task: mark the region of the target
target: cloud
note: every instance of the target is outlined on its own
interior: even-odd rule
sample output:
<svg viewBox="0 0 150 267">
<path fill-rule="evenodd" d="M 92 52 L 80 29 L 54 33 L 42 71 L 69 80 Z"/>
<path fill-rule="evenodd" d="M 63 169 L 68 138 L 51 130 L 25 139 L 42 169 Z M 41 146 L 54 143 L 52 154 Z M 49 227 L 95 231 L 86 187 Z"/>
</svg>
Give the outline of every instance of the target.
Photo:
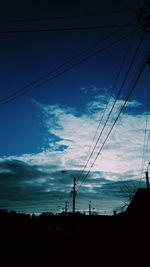
<svg viewBox="0 0 150 267">
<path fill-rule="evenodd" d="M 22 210 L 24 207 L 24 211 L 29 212 L 29 210 L 34 211 L 36 209 L 40 212 L 42 212 L 44 208 L 50 210 L 50 206 L 53 206 L 53 211 L 57 209 L 57 204 L 55 205 L 56 200 L 63 194 L 63 198 L 70 190 L 70 185 L 72 182 L 68 176 L 62 177 L 61 172 L 56 170 L 55 166 L 45 167 L 47 166 L 29 164 L 24 161 L 13 159 L 3 159 L 0 163 L 0 167 L 1 171 L 0 176 L 0 196 L 1 208 L 13 209 Z M 37 203 L 41 207 L 40 210 L 37 206 Z M 45 203 L 42 207 L 41 203 Z M 66 189 L 63 192 L 62 188 Z"/>
<path fill-rule="evenodd" d="M 86 112 L 78 117 L 71 109 L 69 113 L 67 109 L 57 105 L 52 107 L 50 106 L 46 106 L 46 115 L 45 124 L 50 134 L 51 134 L 60 139 L 54 143 L 59 147 L 64 146 L 63 160 L 64 166 L 62 167 L 77 169 L 79 170 L 84 163 L 90 146 L 99 122 L 99 118 L 102 117 L 104 101 L 106 101 L 105 96 L 99 96 L 89 103 L 87 103 Z M 121 171 L 125 172 L 131 169 L 137 169 L 137 161 L 140 159 L 143 147 L 140 145 L 143 143 L 144 129 L 143 119 L 145 114 L 137 115 L 125 113 L 122 118 L 116 126 L 106 146 L 103 150 L 101 155 L 95 164 L 93 170 L 101 169 L 103 171 L 110 171 L 118 173 Z M 98 151 L 112 125 L 115 114 L 114 113 L 104 131 L 100 140 L 100 144 L 93 155 L 94 156 Z M 141 104 L 136 101 L 129 101 L 126 106 L 134 109 Z M 123 104 L 123 100 L 118 100 L 116 110 Z M 103 117 L 99 131 L 103 128 L 105 120 Z M 87 111 L 87 107 L 89 108 L 90 105 L 90 112 Z M 98 132 L 96 137 L 98 138 L 99 132 Z M 56 150 L 54 145 L 54 150 Z M 45 106 L 43 106 L 44 110 Z"/>
<path fill-rule="evenodd" d="M 108 88 L 103 87 L 105 88 L 99 88 L 94 85 L 89 86 L 91 87 L 81 87 L 80 90 L 86 94 L 90 95 L 94 95 L 96 93 L 101 92 L 101 94 L 104 93 L 105 95 L 108 91 Z"/>
<path fill-rule="evenodd" d="M 100 93 L 97 95 L 93 95 L 93 99 L 88 102 L 85 107 L 85 111 L 81 114 L 74 108 L 58 104 L 52 105 L 46 105 L 36 101 L 32 101 L 40 111 L 42 115 L 42 121 L 49 135 L 49 148 L 42 151 L 36 154 L 25 154 L 21 156 L 15 156 L 4 157 L 0 159 L 1 206 L 4 207 L 22 206 L 35 209 L 42 211 L 42 207 L 48 210 L 51 206 L 52 211 L 56 211 L 59 197 L 63 198 L 62 202 L 69 197 L 72 186 L 72 175 L 76 177 L 80 177 L 81 170 L 87 161 L 88 155 L 93 154 L 84 171 L 84 175 L 91 169 L 91 171 L 82 186 L 79 186 L 78 194 L 81 196 L 82 201 L 77 201 L 78 207 L 83 209 L 87 199 L 92 199 L 98 208 L 101 200 L 101 209 L 106 208 L 114 209 L 115 206 L 120 206 L 127 196 L 120 197 L 121 186 L 118 184 L 124 185 L 125 182 L 128 186 L 134 182 L 137 185 L 141 176 L 143 145 L 145 132 L 145 113 L 136 113 L 136 111 L 142 104 L 135 100 L 127 102 L 127 108 L 124 113 L 118 121 L 95 163 L 92 168 L 93 162 L 113 124 L 115 116 L 123 103 L 122 99 L 118 99 L 113 113 L 106 127 L 103 132 L 96 148 L 93 153 L 92 152 L 96 141 L 99 136 L 100 132 L 103 128 L 108 115 L 114 102 L 114 98 L 112 97 L 107 107 L 107 102 L 109 98 L 107 89 L 100 90 L 93 87 L 94 92 Z M 77 183 L 81 183 L 84 176 L 82 176 Z M 149 148 L 147 148 L 147 158 L 149 154 Z M 61 173 L 64 169 L 68 173 Z M 149 115 L 147 119 L 149 122 Z M 39 208 L 35 205 L 38 204 Z"/>
</svg>

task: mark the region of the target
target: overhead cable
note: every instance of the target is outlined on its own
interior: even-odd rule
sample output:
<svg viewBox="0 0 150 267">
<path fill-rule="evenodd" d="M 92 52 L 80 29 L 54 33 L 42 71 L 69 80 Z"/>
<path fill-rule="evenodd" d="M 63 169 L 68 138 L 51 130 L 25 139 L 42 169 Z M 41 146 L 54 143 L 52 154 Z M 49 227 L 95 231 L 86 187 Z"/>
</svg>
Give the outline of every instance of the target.
<svg viewBox="0 0 150 267">
<path fill-rule="evenodd" d="M 123 29 L 121 28 L 118 29 L 112 32 L 104 38 L 102 38 L 92 44 L 85 49 L 68 59 L 57 67 L 49 71 L 41 76 L 37 79 L 34 80 L 22 88 L 21 88 L 17 90 L 11 94 L 10 93 L 7 97 L 0 99 L 0 103 L 3 102 L 7 101 L 8 99 L 30 87 L 43 80 L 52 74 L 56 72 L 66 65 L 70 63 L 74 60 L 83 55 L 100 44 L 105 41 L 111 37 L 115 34 L 121 31 Z"/>
<path fill-rule="evenodd" d="M 55 32 L 72 31 L 88 30 L 92 30 L 107 29 L 116 28 L 120 27 L 125 28 L 131 26 L 135 26 L 135 24 L 124 24 L 120 25 L 116 24 L 114 25 L 102 25 L 90 26 L 74 27 L 55 28 L 39 29 L 25 29 L 9 30 L 0 30 L 0 34 L 8 34 L 25 33 L 31 33 L 48 32 Z"/>
<path fill-rule="evenodd" d="M 145 116 L 145 124 L 144 135 L 143 150 L 142 160 L 141 167 L 141 179 L 142 177 L 145 166 L 143 165 L 145 165 L 148 149 L 150 138 L 150 129 L 148 129 L 148 124 L 150 108 L 150 83 L 149 83 L 147 95 L 146 99 L 147 99 L 146 113 Z M 139 186 L 137 187 L 140 187 L 140 183 L 139 181 Z"/>
<path fill-rule="evenodd" d="M 120 0 L 120 2 L 124 5 L 127 10 L 132 12 L 134 15 L 138 15 L 138 14 L 135 9 L 130 8 L 124 1 L 125 0 Z"/>
<path fill-rule="evenodd" d="M 105 113 L 107 109 L 112 96 L 114 90 L 117 82 L 121 73 L 123 66 L 125 62 L 126 57 L 130 48 L 133 38 L 135 31 L 131 36 L 131 37 L 128 44 L 127 48 L 123 57 L 123 59 L 118 73 L 113 85 L 110 95 L 109 99 L 103 112 L 102 116 L 100 120 L 93 139 L 92 143 L 90 147 L 90 150 L 91 150 L 92 147 L 96 138 L 97 133 L 102 123 L 102 121 L 104 117 Z M 88 157 L 86 162 L 78 177 L 78 180 L 81 177 L 89 162 L 96 148 L 100 138 L 106 125 L 110 115 L 120 94 L 123 86 L 123 83 L 122 85 L 119 92 L 115 102 L 114 103 L 110 111 L 106 121 L 97 140 L 89 156 Z M 90 151 L 88 153 L 89 154 Z"/>
<path fill-rule="evenodd" d="M 120 13 L 125 13 L 129 11 L 127 10 L 113 10 L 115 11 L 98 12 L 92 13 L 88 13 L 72 15 L 56 16 L 47 17 L 35 18 L 29 18 L 19 19 L 0 20 L 0 23 L 3 24 L 16 23 L 33 22 L 45 21 L 63 19 L 71 19 L 85 17 L 99 16 L 115 14 Z"/>
<path fill-rule="evenodd" d="M 138 73 L 138 78 L 137 76 L 135 83 L 134 81 L 134 85 L 130 91 L 124 103 L 124 104 L 120 110 L 119 115 L 118 113 L 117 117 L 114 122 L 103 143 L 93 162 L 91 165 L 89 170 L 83 179 L 80 185 L 79 185 L 80 187 L 88 176 L 95 163 L 101 152 L 109 137 L 112 131 L 120 116 L 127 103 L 127 102 L 135 87 L 144 69 L 145 65 L 145 63 L 144 63 L 141 69 L 139 75 Z"/>
<path fill-rule="evenodd" d="M 134 32 L 136 31 L 133 31 L 114 41 L 103 48 L 98 49 L 97 51 L 80 60 L 79 62 L 75 63 L 71 66 L 67 68 L 59 73 L 52 76 L 53 77 L 48 78 L 45 80 L 41 82 L 36 85 L 35 85 L 30 88 L 28 88 L 17 90 L 17 95 L 16 93 L 12 94 L 11 94 L 10 98 L 9 96 L 3 100 L 3 98 L 0 102 L 0 106 L 1 106 L 20 97 L 25 94 L 32 91 L 46 83 L 58 77 L 59 77 L 69 71 L 76 67 L 85 62 L 91 58 L 101 53 L 107 49 L 111 47 L 116 44 L 125 39 L 129 36 Z"/>
<path fill-rule="evenodd" d="M 109 131 L 100 148 L 93 162 L 90 167 L 89 171 L 87 173 L 84 177 L 80 185 L 81 187 L 81 185 L 85 180 L 89 174 L 96 161 L 100 154 L 110 135 L 121 114 L 125 107 L 129 98 L 133 92 L 138 81 L 144 69 L 145 65 L 145 60 L 144 58 L 144 63 L 142 65 L 135 78 L 133 82 L 133 84 L 128 94 L 127 95 L 125 100 L 124 103 L 120 109 L 120 110 L 116 118 Z M 145 34 L 145 32 L 143 32 L 143 33 L 140 40 L 138 47 L 138 51 L 137 49 L 136 52 L 134 56 L 134 59 L 136 55 L 140 48 L 144 38 Z M 133 61 L 132 59 L 132 63 L 133 65 Z M 131 68 L 130 66 L 132 65 L 130 65 L 129 68 Z M 129 74 L 129 71 L 128 72 Z"/>
</svg>

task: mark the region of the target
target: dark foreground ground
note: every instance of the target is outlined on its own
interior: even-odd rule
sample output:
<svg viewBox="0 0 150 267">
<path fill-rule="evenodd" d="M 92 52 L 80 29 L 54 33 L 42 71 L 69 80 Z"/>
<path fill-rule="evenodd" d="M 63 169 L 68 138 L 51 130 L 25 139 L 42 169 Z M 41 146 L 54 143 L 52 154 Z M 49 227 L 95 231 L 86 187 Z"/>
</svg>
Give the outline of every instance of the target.
<svg viewBox="0 0 150 267">
<path fill-rule="evenodd" d="M 121 258 L 121 267 L 125 261 L 129 261 L 127 266 L 131 266 L 131 259 L 136 260 L 140 258 L 146 259 L 146 255 L 149 255 L 150 229 L 150 218 L 147 216 L 129 215 L 125 213 L 114 216 L 93 216 L 78 214 L 71 214 L 58 216 L 43 214 L 37 217 L 24 214 L 17 214 L 14 212 L 1 211 L 0 216 L 0 251 L 2 255 L 6 253 L 5 260 L 10 259 L 9 256 L 16 259 L 22 254 L 22 259 L 26 260 L 29 255 L 36 263 L 41 257 L 43 260 L 48 259 L 50 265 L 51 261 L 56 262 L 52 266 L 58 265 L 58 262 L 65 263 L 69 263 L 74 266 L 75 262 L 84 261 L 84 266 L 89 262 L 100 261 L 110 261 L 113 266 Z M 103 266 L 107 266 L 104 264 L 97 264 Z M 4 267 L 8 265 L 0 265 Z M 31 265 L 36 267 L 36 264 Z"/>
</svg>

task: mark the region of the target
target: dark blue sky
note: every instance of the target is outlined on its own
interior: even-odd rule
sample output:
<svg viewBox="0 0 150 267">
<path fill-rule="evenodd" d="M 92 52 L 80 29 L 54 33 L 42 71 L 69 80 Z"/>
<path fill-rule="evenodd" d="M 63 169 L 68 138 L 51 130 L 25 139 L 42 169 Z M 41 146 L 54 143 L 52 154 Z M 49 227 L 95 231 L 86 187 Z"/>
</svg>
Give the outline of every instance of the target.
<svg viewBox="0 0 150 267">
<path fill-rule="evenodd" d="M 104 1 L 41 1 L 28 1 L 16 1 L 3 3 L 0 7 L 0 31 L 1 39 L 0 46 L 1 72 L 0 87 L 0 105 L 1 120 L 0 143 L 0 154 L 1 160 L 7 168 L 2 165 L 1 173 L 2 177 L 10 172 L 16 173 L 17 159 L 19 166 L 29 164 L 33 172 L 42 168 L 43 174 L 38 173 L 40 179 L 46 179 L 48 170 L 44 168 L 45 161 L 51 170 L 54 163 L 46 159 L 56 152 L 55 174 L 57 186 L 57 171 L 64 166 L 68 171 L 78 171 L 74 149 L 79 145 L 79 153 L 78 158 L 83 158 L 84 153 L 80 153 L 83 132 L 87 132 L 92 124 L 99 120 L 93 115 L 98 113 L 97 107 L 104 104 L 104 100 L 110 93 L 119 70 L 131 36 L 124 38 L 129 33 L 134 31 L 137 20 L 136 12 L 143 6 L 143 0 L 133 1 L 108 0 Z M 146 110 L 149 81 L 149 68 L 145 68 L 143 73 L 130 100 L 129 109 L 126 113 L 141 119 Z M 120 96 L 120 102 L 124 99 L 129 85 L 149 48 L 149 33 L 146 33 L 132 69 L 129 73 L 127 84 Z M 140 28 L 134 35 L 118 82 L 114 89 L 114 98 L 127 70 L 144 29 Z M 64 64 L 64 66 L 47 77 L 51 79 L 33 90 L 29 87 L 30 91 L 19 97 L 15 92 L 22 89 L 26 91 L 29 84 Z M 34 32 L 34 30 L 41 30 L 53 28 L 96 27 L 94 26 L 108 26 L 108 28 L 100 29 L 73 30 L 61 31 Z M 12 180 L 12 187 L 9 194 L 5 199 L 3 191 L 2 207 L 15 208 L 18 204 L 12 203 L 13 193 L 13 177 Z M 63 150 L 68 154 L 67 163 L 62 163 L 62 158 L 57 154 Z M 90 121 L 87 125 L 88 129 L 81 129 L 80 120 L 85 118 Z M 90 46 L 94 47 L 65 65 L 68 60 L 89 48 Z M 96 52 L 122 38 L 124 39 L 100 53 Z M 78 132 L 81 140 L 74 136 L 74 124 L 78 127 Z M 71 151 L 66 139 L 73 143 L 77 139 L 79 144 L 74 144 Z M 19 185 L 18 190 L 22 190 L 21 184 L 15 177 L 14 188 Z M 33 32 L 6 33 L 6 31 L 17 31 L 32 30 Z M 58 188 L 55 192 L 62 192 L 63 184 Z M 7 181 L 2 179 L 2 184 L 6 186 Z M 129 23 L 128 27 L 118 27 Z M 104 39 L 112 33 L 111 37 L 106 40 Z M 82 15 L 94 14 L 94 16 L 84 16 Z M 44 203 L 48 200 L 42 196 Z M 51 17 L 56 19 L 42 20 Z M 87 142 L 93 139 L 90 135 Z M 71 16 L 73 18 L 57 18 Z M 45 185 L 43 192 L 49 185 Z M 95 15 L 100 12 L 104 15 Z M 101 40 L 98 45 L 92 46 Z M 11 170 L 14 162 L 15 168 Z M 29 181 L 28 186 L 34 181 Z M 10 98 L 17 96 L 15 100 Z M 32 200 L 30 204 L 33 210 Z M 76 14 L 81 16 L 75 18 Z M 17 178 L 19 176 L 17 168 Z M 115 173 L 115 168 L 111 173 Z M 89 195 L 93 192 L 89 190 Z M 12 165 L 7 163 L 11 161 Z M 20 175 L 22 174 L 20 166 Z M 41 193 L 38 198 L 41 199 Z M 93 135 L 95 130 L 93 127 Z"/>
<path fill-rule="evenodd" d="M 92 58 L 61 76 L 32 91 L 28 94 L 1 108 L 2 116 L 4 125 L 1 132 L 1 151 L 2 155 L 8 154 L 19 153 L 34 152 L 42 137 L 38 132 L 42 130 L 40 125 L 35 121 L 36 115 L 36 111 L 28 99 L 34 98 L 46 104 L 62 103 L 62 104 L 76 107 L 80 110 L 82 110 L 86 101 L 85 96 L 83 97 L 80 91 L 80 87 L 88 87 L 93 84 L 99 87 L 107 87 L 111 86 L 118 70 L 120 59 L 129 39 L 107 50 L 103 53 Z M 110 29 L 61 32 L 1 34 L 1 87 L 1 100 L 17 90 L 22 88 L 46 73 L 54 69 L 75 55 L 83 51 L 95 42 L 104 38 L 116 29 Z M 1 21 L 53 17 L 93 13 L 100 12 L 109 12 L 117 10 L 127 10 L 120 1 L 102 1 L 103 3 L 96 1 L 92 2 L 84 1 L 64 1 L 46 2 L 35 4 L 33 1 L 22 4 L 16 3 L 10 3 L 1 8 Z M 40 29 L 45 28 L 86 26 L 122 24 L 128 23 L 135 15 L 128 11 L 110 15 L 82 17 L 71 19 L 61 19 L 33 22 L 1 23 L 1 30 L 16 29 Z M 121 37 L 133 27 L 123 30 L 104 43 L 102 47 Z M 79 61 L 83 58 L 93 53 L 102 46 L 99 45 L 81 57 L 71 63 L 71 65 Z M 142 6 L 142 1 L 137 1 L 136 8 Z M 34 140 L 30 137 L 34 135 Z M 133 2 L 131 7 L 134 7 Z"/>
</svg>

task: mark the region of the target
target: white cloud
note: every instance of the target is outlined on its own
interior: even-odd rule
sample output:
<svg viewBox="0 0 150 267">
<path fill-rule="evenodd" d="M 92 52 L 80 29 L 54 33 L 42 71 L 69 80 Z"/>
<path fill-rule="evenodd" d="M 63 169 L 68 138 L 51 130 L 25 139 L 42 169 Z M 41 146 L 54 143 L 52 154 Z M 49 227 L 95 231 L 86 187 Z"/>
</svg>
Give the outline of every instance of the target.
<svg viewBox="0 0 150 267">
<path fill-rule="evenodd" d="M 89 86 L 91 87 L 81 87 L 80 90 L 84 92 L 86 94 L 90 95 L 94 95 L 94 94 L 99 92 L 100 93 L 102 94 L 103 93 L 106 95 L 108 92 L 108 88 L 104 87 L 105 88 L 99 88 L 94 85 Z"/>
<path fill-rule="evenodd" d="M 53 188 L 57 188 L 65 190 L 63 185 L 59 184 L 57 178 L 55 181 L 56 174 L 62 170 L 68 170 L 74 172 L 79 173 L 86 162 L 89 149 L 91 146 L 90 154 L 94 146 L 96 140 L 91 147 L 92 141 L 95 135 L 97 127 L 99 126 L 96 136 L 97 139 L 114 102 L 112 97 L 101 124 L 99 124 L 100 118 L 102 118 L 108 97 L 105 92 L 101 95 L 97 95 L 86 105 L 84 113 L 79 115 L 77 111 L 70 107 L 62 106 L 58 104 L 54 105 L 46 105 L 34 101 L 34 102 L 40 110 L 43 115 L 43 122 L 46 127 L 49 134 L 49 144 L 50 148 L 37 154 L 26 154 L 19 156 L 8 157 L 4 159 L 9 159 L 20 160 L 32 166 L 37 166 L 42 171 L 50 175 L 53 181 Z M 143 154 L 143 148 L 145 129 L 145 114 L 143 113 L 137 115 L 135 111 L 142 104 L 134 100 L 127 103 L 127 107 L 130 108 L 130 113 L 125 111 L 114 128 L 111 134 L 94 165 L 89 176 L 90 182 L 86 187 L 86 192 L 97 194 L 97 185 L 94 184 L 96 180 L 102 179 L 102 182 L 105 184 L 107 180 L 116 181 L 132 179 L 140 179 L 142 158 Z M 86 170 L 88 171 L 112 126 L 113 122 L 118 110 L 123 103 L 123 100 L 118 100 L 114 111 L 101 137 L 97 147 L 88 163 Z M 43 183 L 45 177 L 40 177 L 39 183 Z M 148 147 L 147 159 L 150 152 Z M 147 118 L 149 122 L 150 116 Z M 92 171 L 93 173 L 93 180 L 92 177 Z M 48 188 L 44 190 L 50 190 Z"/>
<path fill-rule="evenodd" d="M 76 170 L 81 170 L 81 166 L 84 166 L 86 161 L 87 155 L 100 120 L 102 118 L 103 112 L 108 98 L 107 94 L 97 95 L 85 106 L 85 111 L 82 115 L 78 116 L 76 110 L 70 107 L 65 107 L 58 104 L 54 105 L 45 105 L 41 103 L 35 102 L 43 114 L 43 121 L 46 126 L 50 136 L 53 135 L 53 138 L 50 137 L 50 148 L 42 152 L 35 155 L 24 155 L 19 158 L 31 164 L 52 165 L 57 165 L 60 169 L 62 168 Z M 122 172 L 133 171 L 134 174 L 139 175 L 140 170 L 143 146 L 145 125 L 144 122 L 145 114 L 135 115 L 135 113 L 130 112 L 130 114 L 125 113 L 114 128 L 106 145 L 92 168 L 93 171 L 99 171 L 116 173 L 116 178 Z M 123 100 L 117 100 L 113 114 L 108 122 L 107 126 L 104 130 L 97 147 L 94 152 L 90 161 L 89 162 L 88 167 L 90 167 L 94 159 L 105 139 L 111 127 L 117 111 L 123 105 Z M 111 98 L 109 105 L 102 122 L 96 135 L 96 138 L 98 138 L 100 131 L 103 127 L 105 121 L 114 102 L 114 98 Z M 127 105 L 131 111 L 142 104 L 134 100 L 132 101 L 128 101 Z M 92 149 L 96 141 L 91 148 Z"/>
<path fill-rule="evenodd" d="M 46 162 L 52 165 L 55 161 L 61 167 L 68 169 L 81 170 L 81 165 L 85 165 L 87 154 L 96 130 L 98 126 L 100 118 L 104 117 L 102 121 L 96 136 L 98 138 L 99 133 L 102 128 L 114 102 L 113 96 L 111 99 L 104 116 L 103 117 L 104 107 L 105 109 L 108 96 L 106 90 L 103 90 L 103 94 L 95 96 L 86 106 L 84 115 L 76 116 L 77 112 L 73 109 L 69 107 L 63 107 L 60 105 L 46 105 L 38 104 L 44 115 L 44 122 L 49 132 L 60 139 L 51 144 L 53 151 L 48 150 L 32 157 L 37 160 L 41 164 Z M 134 110 L 142 104 L 137 101 L 127 101 L 127 107 L 130 108 L 130 114 L 126 113 L 124 114 L 115 127 L 102 152 L 92 169 L 94 171 L 103 171 L 116 173 L 116 177 L 121 172 L 127 172 L 132 170 L 134 174 L 139 174 L 139 168 L 142 156 L 143 143 L 144 137 L 144 114 L 136 115 L 132 113 L 132 109 Z M 123 100 L 118 100 L 116 103 L 113 114 L 108 122 L 107 127 L 105 128 L 101 137 L 99 145 L 93 154 L 93 156 L 88 165 L 90 167 L 98 151 L 105 139 L 112 125 L 113 119 L 115 118 L 116 114 L 123 103 Z M 65 150 L 62 152 L 55 150 L 63 146 L 65 146 Z"/>
</svg>

